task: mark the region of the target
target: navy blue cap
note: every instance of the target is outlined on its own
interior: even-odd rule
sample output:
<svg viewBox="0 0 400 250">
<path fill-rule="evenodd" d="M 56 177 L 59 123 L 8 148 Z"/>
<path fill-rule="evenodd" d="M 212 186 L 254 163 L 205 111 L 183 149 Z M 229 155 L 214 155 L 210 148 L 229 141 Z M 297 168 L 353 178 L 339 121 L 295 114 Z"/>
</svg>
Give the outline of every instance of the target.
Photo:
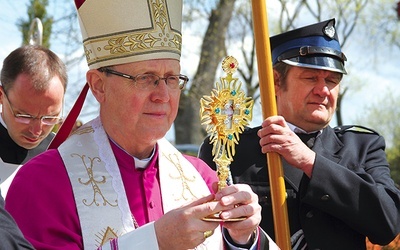
<svg viewBox="0 0 400 250">
<path fill-rule="evenodd" d="M 342 53 L 335 27 L 335 19 L 332 19 L 300 28 L 277 35 L 270 38 L 270 42 L 272 54 L 273 66 L 278 62 L 282 62 L 294 66 L 321 69 L 346 74 L 344 63 L 346 59 L 345 55 Z"/>
</svg>

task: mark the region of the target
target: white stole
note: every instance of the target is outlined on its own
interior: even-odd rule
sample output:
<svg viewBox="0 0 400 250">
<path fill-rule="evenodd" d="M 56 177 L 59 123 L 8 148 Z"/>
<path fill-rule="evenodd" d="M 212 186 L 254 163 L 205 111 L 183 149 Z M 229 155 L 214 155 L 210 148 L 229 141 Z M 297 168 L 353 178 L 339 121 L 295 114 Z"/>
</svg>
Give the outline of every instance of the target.
<svg viewBox="0 0 400 250">
<path fill-rule="evenodd" d="M 100 119 L 96 118 L 76 131 L 58 149 L 63 160 L 69 176 L 73 190 L 79 218 L 82 230 L 82 235 L 85 249 L 95 249 L 111 239 L 125 234 L 135 229 L 134 220 L 131 213 L 117 162 L 113 153 L 107 136 L 102 126 Z M 210 194 L 208 187 L 201 176 L 192 164 L 176 149 L 165 139 L 160 139 L 158 143 L 159 149 L 159 169 L 161 190 L 164 213 L 187 204 L 189 202 Z M 203 244 L 195 249 L 222 249 L 222 238 L 220 230 L 216 229 L 214 235 L 206 240 Z"/>
<path fill-rule="evenodd" d="M 0 158 L 0 184 L 1 194 L 4 199 L 5 199 L 10 185 L 17 172 L 22 165 L 16 164 L 7 163 L 5 162 Z"/>
</svg>

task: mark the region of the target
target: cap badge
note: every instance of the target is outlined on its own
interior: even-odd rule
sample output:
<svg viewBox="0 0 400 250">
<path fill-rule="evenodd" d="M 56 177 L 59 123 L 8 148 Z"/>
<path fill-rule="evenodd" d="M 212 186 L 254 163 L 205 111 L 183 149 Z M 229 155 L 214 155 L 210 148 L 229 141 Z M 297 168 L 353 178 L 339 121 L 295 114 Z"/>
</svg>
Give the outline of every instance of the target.
<svg viewBox="0 0 400 250">
<path fill-rule="evenodd" d="M 334 38 L 336 30 L 335 31 L 334 22 L 332 21 L 328 23 L 327 26 L 325 26 L 323 30 L 324 34 L 331 38 L 332 39 Z"/>
</svg>

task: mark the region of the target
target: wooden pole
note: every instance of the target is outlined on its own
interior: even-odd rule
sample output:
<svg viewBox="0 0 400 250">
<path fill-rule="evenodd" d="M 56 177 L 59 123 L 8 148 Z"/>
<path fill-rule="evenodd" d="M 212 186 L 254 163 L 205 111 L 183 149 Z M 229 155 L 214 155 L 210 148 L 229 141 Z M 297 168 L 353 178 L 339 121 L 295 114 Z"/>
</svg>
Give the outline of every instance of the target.
<svg viewBox="0 0 400 250">
<path fill-rule="evenodd" d="M 270 116 L 277 115 L 277 108 L 276 104 L 273 73 L 272 60 L 270 45 L 266 7 L 266 0 L 252 0 L 253 26 L 255 40 L 258 68 L 260 93 L 262 106 L 263 116 L 264 119 Z M 275 241 L 282 250 L 291 250 L 290 233 L 288 219 L 286 199 L 286 191 L 285 187 L 282 163 L 279 154 L 275 153 L 268 153 L 267 157 L 269 177 L 274 223 Z"/>
</svg>

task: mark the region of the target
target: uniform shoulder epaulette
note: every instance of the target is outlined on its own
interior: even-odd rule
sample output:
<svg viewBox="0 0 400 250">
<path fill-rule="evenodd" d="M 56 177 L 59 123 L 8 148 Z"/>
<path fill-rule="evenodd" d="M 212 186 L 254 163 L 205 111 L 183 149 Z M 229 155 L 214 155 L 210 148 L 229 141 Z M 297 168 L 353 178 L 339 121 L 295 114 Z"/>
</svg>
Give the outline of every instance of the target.
<svg viewBox="0 0 400 250">
<path fill-rule="evenodd" d="M 359 133 L 376 134 L 378 135 L 379 133 L 374 130 L 371 129 L 363 126 L 357 125 L 345 125 L 343 126 L 338 126 L 334 128 L 335 133 L 355 132 Z"/>
</svg>

